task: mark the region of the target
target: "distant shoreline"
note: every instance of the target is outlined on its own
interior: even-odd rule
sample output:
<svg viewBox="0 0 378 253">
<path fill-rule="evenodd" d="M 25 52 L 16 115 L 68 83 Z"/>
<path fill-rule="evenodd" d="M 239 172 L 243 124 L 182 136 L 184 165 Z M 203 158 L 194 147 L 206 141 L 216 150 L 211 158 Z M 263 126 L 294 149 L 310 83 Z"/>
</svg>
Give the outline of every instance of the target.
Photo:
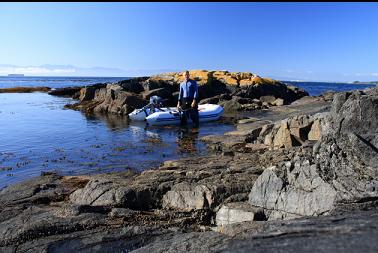
<svg viewBox="0 0 378 253">
<path fill-rule="evenodd" d="M 378 81 L 366 82 L 357 82 L 359 81 L 352 82 L 348 82 L 324 81 L 316 81 L 298 80 L 279 80 L 284 83 L 286 82 L 295 83 L 325 83 L 342 84 L 346 84 L 367 85 L 374 85 L 378 84 Z"/>
<path fill-rule="evenodd" d="M 22 93 L 39 92 L 47 92 L 51 90 L 51 88 L 49 87 L 11 87 L 9 88 L 0 88 L 0 93 Z"/>
<path fill-rule="evenodd" d="M 23 77 L 26 75 L 22 74 L 8 74 L 8 77 Z"/>
<path fill-rule="evenodd" d="M 360 84 L 367 85 L 371 84 L 374 85 L 378 85 L 378 81 L 374 81 L 366 82 L 355 81 L 355 82 L 352 83 L 355 84 Z"/>
</svg>

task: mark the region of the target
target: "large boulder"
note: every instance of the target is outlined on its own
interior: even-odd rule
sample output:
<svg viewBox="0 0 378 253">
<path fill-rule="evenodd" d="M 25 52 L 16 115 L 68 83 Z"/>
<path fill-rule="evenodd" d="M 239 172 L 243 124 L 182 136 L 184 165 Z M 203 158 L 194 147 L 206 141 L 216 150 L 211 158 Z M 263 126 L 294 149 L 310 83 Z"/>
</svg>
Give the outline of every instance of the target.
<svg viewBox="0 0 378 253">
<path fill-rule="evenodd" d="M 104 88 L 108 85 L 106 84 L 101 83 L 86 87 L 85 87 L 80 90 L 80 98 L 79 96 L 80 101 L 89 101 L 94 99 L 95 97 L 96 91 L 100 89 Z"/>
<path fill-rule="evenodd" d="M 272 104 L 276 99 L 275 96 L 269 95 L 263 95 L 265 96 L 261 96 L 260 99 L 261 102 L 264 102 Z"/>
<path fill-rule="evenodd" d="M 294 137 L 294 136 L 291 132 L 287 122 L 283 122 L 276 133 L 275 134 L 273 140 L 273 144 L 274 148 L 282 148 L 280 147 L 290 148 L 294 146 L 299 146 L 300 144 Z M 267 144 L 271 144 L 269 143 L 264 143 Z"/>
<path fill-rule="evenodd" d="M 133 111 L 134 109 L 142 107 L 147 103 L 140 96 L 121 90 L 107 89 L 104 101 L 95 107 L 94 112 L 109 113 L 121 115 L 126 115 Z"/>
<path fill-rule="evenodd" d="M 254 98 L 258 98 L 268 96 L 284 99 L 285 103 L 290 103 L 304 96 L 308 96 L 309 94 L 303 90 L 298 88 L 293 88 L 286 85 L 284 83 L 267 78 L 260 78 L 254 81 L 253 85 L 249 85 L 243 86 L 243 96 Z M 276 99 L 272 99 L 271 103 Z"/>
<path fill-rule="evenodd" d="M 236 101 L 234 100 L 231 100 L 227 101 L 223 101 L 218 104 L 221 105 L 226 113 L 233 113 L 241 110 L 242 109 L 242 105 Z"/>
<path fill-rule="evenodd" d="M 113 182 L 109 180 L 104 180 L 96 179 L 88 182 L 88 184 L 83 188 L 77 190 L 70 195 L 70 202 L 77 205 L 103 206 L 119 206 L 134 207 L 136 204 L 136 196 L 135 192 L 131 189 L 123 186 L 120 186 Z"/>
<path fill-rule="evenodd" d="M 208 209 L 213 204 L 214 200 L 213 201 L 214 195 L 213 190 L 204 185 L 191 185 L 186 182 L 183 182 L 176 185 L 169 191 L 164 195 L 163 200 L 163 208 L 175 208 L 184 211 L 189 211 L 203 209 Z"/>
<path fill-rule="evenodd" d="M 147 77 L 135 77 L 137 78 L 133 78 L 126 80 L 119 81 L 118 84 L 119 85 L 123 88 L 123 90 L 130 92 L 137 93 L 144 91 L 144 88 L 142 84 L 144 82 L 149 78 Z"/>
<path fill-rule="evenodd" d="M 321 121 L 315 120 L 310 127 L 308 119 L 303 118 L 296 122 L 299 130 L 304 126 L 311 131 L 307 135 L 309 139 L 321 139 L 314 145 L 312 153 L 308 153 L 298 156 L 291 162 L 278 164 L 274 167 L 265 170 L 263 174 L 259 177 L 252 189 L 249 198 L 250 204 L 265 208 L 268 219 L 289 218 L 301 216 L 314 216 L 332 213 L 342 204 L 359 203 L 378 198 L 378 97 L 375 92 L 376 88 L 367 92 L 356 91 L 352 93 L 341 93 L 334 96 L 331 113 L 325 116 Z M 290 136 L 286 126 L 284 136 Z M 301 136 L 301 131 L 295 131 L 297 135 Z"/>
<path fill-rule="evenodd" d="M 316 216 L 329 213 L 334 207 L 336 200 L 336 190 L 329 184 L 323 180 L 317 171 L 316 165 L 311 163 L 307 160 L 293 164 L 289 162 L 286 165 L 286 171 L 282 168 L 273 167 L 266 169 L 253 186 L 249 198 L 250 203 L 255 206 L 263 207 L 268 210 L 266 213 L 270 220 L 286 218 L 295 218 L 299 216 Z"/>
<path fill-rule="evenodd" d="M 373 145 L 378 146 L 378 134 L 377 136 L 378 128 L 378 96 L 374 95 L 369 95 L 361 91 L 356 91 L 352 93 L 348 92 L 335 95 L 332 106 L 332 116 L 331 120 L 333 125 L 338 127 L 328 129 L 336 134 L 351 132 L 366 137 L 373 137 L 371 141 Z"/>
<path fill-rule="evenodd" d="M 308 140 L 312 141 L 316 141 L 320 139 L 322 130 L 321 129 L 321 119 L 316 119 L 313 121 L 313 125 L 312 123 L 311 128 L 308 134 Z"/>
</svg>

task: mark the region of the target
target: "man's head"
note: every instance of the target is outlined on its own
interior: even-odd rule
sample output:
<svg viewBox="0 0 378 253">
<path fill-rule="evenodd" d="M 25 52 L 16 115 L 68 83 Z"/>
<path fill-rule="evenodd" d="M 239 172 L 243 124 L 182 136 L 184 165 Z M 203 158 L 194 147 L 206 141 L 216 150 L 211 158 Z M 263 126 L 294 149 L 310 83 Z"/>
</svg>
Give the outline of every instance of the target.
<svg viewBox="0 0 378 253">
<path fill-rule="evenodd" d="M 184 71 L 183 75 L 185 79 L 185 80 L 189 80 L 190 76 L 189 71 L 187 70 L 185 71 Z"/>
</svg>

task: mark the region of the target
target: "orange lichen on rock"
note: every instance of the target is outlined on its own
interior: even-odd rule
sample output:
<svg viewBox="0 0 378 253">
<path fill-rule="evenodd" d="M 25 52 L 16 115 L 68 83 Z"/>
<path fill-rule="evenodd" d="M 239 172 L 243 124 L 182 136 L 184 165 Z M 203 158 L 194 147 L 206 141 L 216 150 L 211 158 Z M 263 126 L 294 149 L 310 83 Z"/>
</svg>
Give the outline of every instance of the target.
<svg viewBox="0 0 378 253">
<path fill-rule="evenodd" d="M 218 81 L 227 85 L 232 86 L 246 86 L 264 84 L 274 84 L 278 82 L 270 78 L 263 78 L 255 74 L 248 72 L 231 72 L 223 70 L 211 70 L 213 71 L 205 70 L 189 70 L 190 76 L 193 79 L 197 81 L 199 85 L 203 85 L 210 84 L 214 81 Z M 183 72 L 169 72 L 156 75 L 151 77 L 150 80 L 157 81 L 170 81 L 177 84 L 181 83 L 184 79 Z"/>
</svg>

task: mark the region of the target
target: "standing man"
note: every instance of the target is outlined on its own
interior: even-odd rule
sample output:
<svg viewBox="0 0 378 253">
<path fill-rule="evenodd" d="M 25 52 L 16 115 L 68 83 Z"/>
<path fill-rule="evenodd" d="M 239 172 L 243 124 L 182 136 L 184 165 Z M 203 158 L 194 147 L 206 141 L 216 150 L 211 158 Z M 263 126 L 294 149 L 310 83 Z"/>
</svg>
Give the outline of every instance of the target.
<svg viewBox="0 0 378 253">
<path fill-rule="evenodd" d="M 188 117 L 190 117 L 192 121 L 195 128 L 198 128 L 199 124 L 198 103 L 198 86 L 195 80 L 190 79 L 189 71 L 185 71 L 183 75 L 185 79 L 180 85 L 179 95 L 178 100 L 177 108 L 181 108 L 183 112 L 181 118 L 181 125 L 186 125 Z"/>
</svg>

